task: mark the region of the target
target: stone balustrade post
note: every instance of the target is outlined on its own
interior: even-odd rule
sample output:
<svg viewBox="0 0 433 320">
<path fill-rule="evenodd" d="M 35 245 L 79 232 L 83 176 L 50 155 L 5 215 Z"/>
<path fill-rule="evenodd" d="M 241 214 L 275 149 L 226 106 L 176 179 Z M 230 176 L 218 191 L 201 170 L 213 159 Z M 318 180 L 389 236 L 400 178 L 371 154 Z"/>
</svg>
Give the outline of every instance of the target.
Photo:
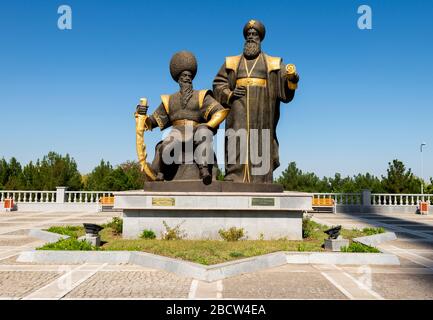
<svg viewBox="0 0 433 320">
<path fill-rule="evenodd" d="M 67 187 L 56 187 L 56 203 L 65 203 L 65 196 L 66 196 L 65 192 L 67 189 Z"/>
<path fill-rule="evenodd" d="M 361 211 L 364 212 L 369 212 L 369 210 L 371 206 L 371 191 L 367 189 L 363 189 L 365 190 L 362 190 L 362 207 Z"/>
</svg>

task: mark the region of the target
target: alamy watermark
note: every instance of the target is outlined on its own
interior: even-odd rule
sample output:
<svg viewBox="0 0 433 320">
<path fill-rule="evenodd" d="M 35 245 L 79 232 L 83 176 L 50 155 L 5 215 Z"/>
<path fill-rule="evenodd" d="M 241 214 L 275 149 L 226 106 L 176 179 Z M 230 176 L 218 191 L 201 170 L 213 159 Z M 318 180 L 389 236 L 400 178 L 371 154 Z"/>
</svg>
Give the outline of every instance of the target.
<svg viewBox="0 0 433 320">
<path fill-rule="evenodd" d="M 359 5 L 357 12 L 362 15 L 358 18 L 357 25 L 360 30 L 371 30 L 372 28 L 372 10 L 370 6 L 366 5 L 361 5 L 360 7 Z"/>
<path fill-rule="evenodd" d="M 251 175 L 264 175 L 268 173 L 270 169 L 271 159 L 271 134 L 269 129 L 250 129 L 249 131 L 245 129 L 226 129 L 228 130 L 219 129 L 215 136 L 211 130 L 198 128 L 197 129 L 190 125 L 185 125 L 182 130 L 174 128 L 167 134 L 163 135 L 161 155 L 163 162 L 167 165 L 184 163 L 189 164 L 196 163 L 201 165 L 214 164 L 215 160 L 215 155 L 214 150 L 218 151 L 225 143 L 226 157 L 226 164 L 247 164 L 251 165 Z M 218 159 L 222 160 L 219 152 Z"/>
<path fill-rule="evenodd" d="M 68 5 L 62 5 L 58 7 L 57 13 L 60 14 L 57 21 L 57 27 L 61 30 L 71 30 L 72 28 L 72 10 L 70 6 Z"/>
</svg>

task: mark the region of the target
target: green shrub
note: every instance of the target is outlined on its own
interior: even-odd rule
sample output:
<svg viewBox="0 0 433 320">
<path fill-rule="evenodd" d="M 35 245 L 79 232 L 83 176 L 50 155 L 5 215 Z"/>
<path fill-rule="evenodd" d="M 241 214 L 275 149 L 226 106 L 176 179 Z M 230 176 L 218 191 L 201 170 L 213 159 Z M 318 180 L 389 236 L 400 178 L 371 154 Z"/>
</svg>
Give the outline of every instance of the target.
<svg viewBox="0 0 433 320">
<path fill-rule="evenodd" d="M 310 217 L 304 217 L 302 221 L 302 234 L 303 238 L 310 238 L 313 234 L 314 229 L 314 225 L 311 220 Z"/>
<path fill-rule="evenodd" d="M 118 217 L 113 217 L 112 221 L 108 223 L 103 225 L 104 228 L 110 228 L 112 229 L 114 234 L 117 235 L 118 235 L 122 234 L 123 226 L 123 219 Z"/>
<path fill-rule="evenodd" d="M 244 256 L 244 254 L 240 252 L 234 251 L 235 252 L 230 252 L 229 255 L 230 257 L 234 257 L 235 258 Z"/>
<path fill-rule="evenodd" d="M 382 227 L 379 227 L 375 228 L 365 228 L 361 231 L 364 233 L 368 236 L 372 235 L 377 234 L 385 233 L 385 229 Z"/>
<path fill-rule="evenodd" d="M 244 230 L 245 229 L 241 228 L 232 227 L 227 230 L 223 229 L 221 229 L 218 231 L 219 235 L 224 239 L 222 240 L 231 241 L 237 241 L 243 237 L 244 235 Z"/>
<path fill-rule="evenodd" d="M 78 237 L 78 233 L 84 233 L 84 228 L 79 226 L 53 226 L 49 228 L 48 227 L 47 231 L 63 235 L 65 235 L 76 238 Z"/>
<path fill-rule="evenodd" d="M 160 237 L 164 240 L 176 240 L 183 239 L 185 236 L 186 238 L 186 234 L 183 229 L 182 231 L 180 228 L 180 227 L 183 222 L 179 224 L 172 228 L 164 221 L 163 220 L 163 224 L 166 230 L 166 231 L 162 233 L 162 237 Z"/>
<path fill-rule="evenodd" d="M 341 252 L 355 252 L 374 253 L 380 253 L 380 252 L 377 248 L 365 245 L 361 243 L 355 242 L 353 242 L 348 246 L 341 247 Z"/>
<path fill-rule="evenodd" d="M 301 252 L 307 251 L 306 250 L 306 245 L 304 243 L 300 243 L 298 246 L 297 250 Z"/>
<path fill-rule="evenodd" d="M 77 240 L 76 238 L 70 237 L 72 238 L 62 239 L 56 242 L 52 243 L 45 244 L 44 246 L 37 248 L 37 250 L 72 250 L 79 251 L 98 250 L 97 248 L 93 246 L 85 240 Z"/>
<path fill-rule="evenodd" d="M 155 233 L 151 230 L 149 230 L 145 229 L 140 236 L 140 238 L 147 239 L 155 239 L 156 237 Z"/>
</svg>

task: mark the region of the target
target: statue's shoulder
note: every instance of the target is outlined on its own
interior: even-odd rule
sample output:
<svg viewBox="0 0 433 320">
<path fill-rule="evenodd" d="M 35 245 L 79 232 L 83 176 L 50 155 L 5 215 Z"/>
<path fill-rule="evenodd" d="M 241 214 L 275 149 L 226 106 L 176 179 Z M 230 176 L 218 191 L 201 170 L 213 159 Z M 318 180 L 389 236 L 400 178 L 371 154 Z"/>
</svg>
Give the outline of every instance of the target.
<svg viewBox="0 0 433 320">
<path fill-rule="evenodd" d="M 240 61 L 241 57 L 241 55 L 236 55 L 238 56 L 229 56 L 225 58 L 225 61 L 226 69 L 230 69 L 231 70 L 236 71 Z"/>
<path fill-rule="evenodd" d="M 197 90 L 198 98 L 199 107 L 201 108 L 203 106 L 204 100 L 207 94 L 212 94 L 212 91 L 208 89 L 204 89 L 202 90 Z"/>
<path fill-rule="evenodd" d="M 282 58 L 280 57 L 276 57 L 265 54 L 262 55 L 264 55 L 268 71 L 269 72 L 277 70 L 279 70 L 281 65 Z"/>
</svg>

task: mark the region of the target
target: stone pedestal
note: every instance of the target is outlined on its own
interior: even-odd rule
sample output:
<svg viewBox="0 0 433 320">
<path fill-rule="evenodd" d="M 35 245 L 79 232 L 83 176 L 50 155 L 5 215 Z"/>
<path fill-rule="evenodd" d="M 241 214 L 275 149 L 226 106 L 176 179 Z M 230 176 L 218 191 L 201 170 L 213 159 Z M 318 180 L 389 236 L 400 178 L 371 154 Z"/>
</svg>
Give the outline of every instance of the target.
<svg viewBox="0 0 433 320">
<path fill-rule="evenodd" d="M 78 240 L 85 240 L 90 244 L 94 246 L 99 247 L 101 242 L 100 237 L 99 235 L 94 235 L 86 234 L 86 235 L 79 238 Z"/>
<path fill-rule="evenodd" d="M 123 210 L 123 238 L 137 238 L 145 228 L 154 231 L 159 239 L 166 230 L 163 223 L 164 220 L 170 228 L 180 225 L 180 229 L 184 231 L 187 239 L 221 239 L 218 232 L 221 229 L 227 229 L 231 227 L 244 228 L 248 239 L 271 239 L 286 238 L 292 240 L 302 240 L 302 220 L 303 212 L 311 210 L 312 200 L 312 194 L 293 192 L 280 192 L 276 193 L 262 192 L 167 192 L 141 191 L 115 192 L 114 208 Z"/>
<path fill-rule="evenodd" d="M 337 252 L 341 251 L 341 247 L 345 247 L 349 246 L 349 240 L 341 238 L 336 238 L 338 239 L 326 239 L 325 242 L 325 250 Z"/>
</svg>

